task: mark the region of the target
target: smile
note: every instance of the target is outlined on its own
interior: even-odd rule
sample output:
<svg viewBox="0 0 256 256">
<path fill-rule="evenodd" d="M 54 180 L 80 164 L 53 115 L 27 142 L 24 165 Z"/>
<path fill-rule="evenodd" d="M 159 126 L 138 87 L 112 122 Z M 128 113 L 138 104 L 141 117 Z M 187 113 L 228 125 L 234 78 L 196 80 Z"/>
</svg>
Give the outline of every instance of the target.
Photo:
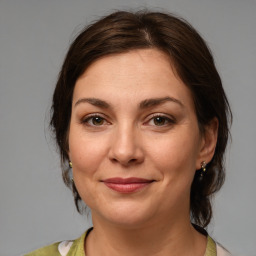
<svg viewBox="0 0 256 256">
<path fill-rule="evenodd" d="M 117 178 L 112 178 L 101 181 L 109 188 L 120 193 L 133 193 L 138 191 L 150 185 L 155 180 L 151 180 L 133 177 L 131 178 L 123 178 L 115 177 Z"/>
</svg>

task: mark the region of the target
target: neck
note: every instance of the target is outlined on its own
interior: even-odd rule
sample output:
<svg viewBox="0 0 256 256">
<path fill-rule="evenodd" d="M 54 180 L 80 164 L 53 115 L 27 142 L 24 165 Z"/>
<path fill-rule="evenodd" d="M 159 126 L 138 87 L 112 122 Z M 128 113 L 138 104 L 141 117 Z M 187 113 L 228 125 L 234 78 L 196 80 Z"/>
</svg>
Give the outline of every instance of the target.
<svg viewBox="0 0 256 256">
<path fill-rule="evenodd" d="M 92 256 L 102 255 L 120 256 L 118 255 L 128 256 L 151 255 L 158 256 L 173 255 L 171 256 L 192 255 L 204 255 L 206 248 L 206 237 L 196 231 L 191 224 L 188 217 L 186 222 L 184 219 L 178 220 L 176 217 L 175 222 L 170 221 L 169 223 L 162 223 L 159 221 L 156 223 L 149 223 L 139 227 L 124 227 L 116 226 L 111 223 L 102 222 L 98 219 L 93 221 L 94 227 L 87 239 L 86 244 L 86 256 Z"/>
</svg>

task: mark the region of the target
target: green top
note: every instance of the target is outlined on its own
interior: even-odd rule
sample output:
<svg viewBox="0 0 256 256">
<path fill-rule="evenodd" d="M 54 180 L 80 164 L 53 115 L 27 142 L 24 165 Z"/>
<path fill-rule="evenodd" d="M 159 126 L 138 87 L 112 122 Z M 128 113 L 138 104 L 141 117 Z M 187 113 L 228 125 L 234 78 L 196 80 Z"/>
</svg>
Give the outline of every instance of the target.
<svg viewBox="0 0 256 256">
<path fill-rule="evenodd" d="M 84 244 L 85 238 L 87 234 L 91 229 L 90 229 L 84 233 L 81 237 L 75 240 L 69 242 L 73 242 L 67 254 L 61 254 L 59 250 L 59 246 L 61 242 L 58 242 L 53 244 L 36 250 L 30 253 L 23 255 L 26 256 L 63 256 L 61 255 L 70 256 L 86 256 L 84 250 Z M 217 255 L 216 246 L 215 242 L 213 240 L 210 236 L 207 236 L 207 246 L 205 256 L 215 256 Z"/>
</svg>

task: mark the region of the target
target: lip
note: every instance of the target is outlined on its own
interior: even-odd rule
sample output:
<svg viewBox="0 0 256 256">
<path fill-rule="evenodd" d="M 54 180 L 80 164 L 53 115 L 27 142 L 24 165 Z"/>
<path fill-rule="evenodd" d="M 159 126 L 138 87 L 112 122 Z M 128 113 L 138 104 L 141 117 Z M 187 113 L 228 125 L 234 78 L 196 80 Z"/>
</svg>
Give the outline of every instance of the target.
<svg viewBox="0 0 256 256">
<path fill-rule="evenodd" d="M 138 191 L 150 185 L 155 180 L 149 180 L 147 179 L 134 177 L 126 178 L 114 177 L 116 178 L 111 178 L 103 180 L 102 182 L 109 188 L 115 191 L 120 193 L 124 193 L 128 194 L 129 193 L 133 193 Z"/>
</svg>

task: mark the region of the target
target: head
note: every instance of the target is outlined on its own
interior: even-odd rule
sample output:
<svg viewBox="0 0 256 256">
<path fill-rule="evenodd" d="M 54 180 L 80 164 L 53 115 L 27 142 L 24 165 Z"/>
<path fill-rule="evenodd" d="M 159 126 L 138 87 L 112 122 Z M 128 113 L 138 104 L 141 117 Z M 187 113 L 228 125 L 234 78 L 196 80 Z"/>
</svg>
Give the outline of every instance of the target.
<svg viewBox="0 0 256 256">
<path fill-rule="evenodd" d="M 199 131 L 202 137 L 207 131 L 207 127 L 215 120 L 218 124 L 216 146 L 213 156 L 207 163 L 207 171 L 202 178 L 201 173 L 195 169 L 190 191 L 190 207 L 191 221 L 202 226 L 207 226 L 212 216 L 211 197 L 223 184 L 225 175 L 223 163 L 225 151 L 229 135 L 229 115 L 231 118 L 231 111 L 210 51 L 206 44 L 194 28 L 185 21 L 170 14 L 145 12 L 132 13 L 128 12 L 116 12 L 100 20 L 85 28 L 78 36 L 71 45 L 60 72 L 53 98 L 51 123 L 61 155 L 62 169 L 64 181 L 73 191 L 75 202 L 79 211 L 81 198 L 74 184 L 70 178 L 70 169 L 68 164 L 70 156 L 69 145 L 69 137 L 73 98 L 76 84 L 85 72 L 97 61 L 107 57 L 143 49 L 156 50 L 162 53 L 169 62 L 170 66 L 177 77 L 187 88 L 190 93 Z"/>
</svg>

